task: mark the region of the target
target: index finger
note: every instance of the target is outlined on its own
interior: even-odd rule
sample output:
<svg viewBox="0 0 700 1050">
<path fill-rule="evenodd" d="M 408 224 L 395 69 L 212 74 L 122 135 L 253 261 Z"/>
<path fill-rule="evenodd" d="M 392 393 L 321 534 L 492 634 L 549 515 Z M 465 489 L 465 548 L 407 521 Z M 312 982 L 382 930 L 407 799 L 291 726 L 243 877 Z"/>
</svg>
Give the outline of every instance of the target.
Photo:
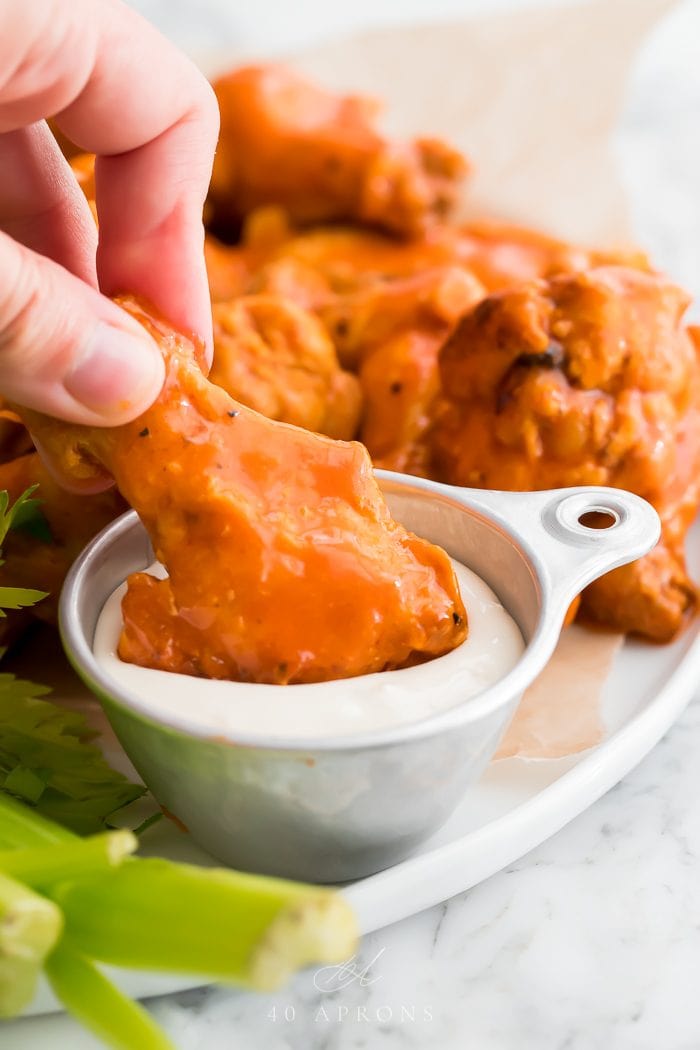
<svg viewBox="0 0 700 1050">
<path fill-rule="evenodd" d="M 100 226 L 97 264 L 100 288 L 107 294 L 129 291 L 145 296 L 175 325 L 211 344 L 211 315 L 203 252 L 202 208 L 208 185 L 218 129 L 218 111 L 211 87 L 193 64 L 146 21 L 118 0 L 75 0 L 71 3 L 25 0 L 20 4 L 0 0 L 0 131 L 11 131 L 53 114 L 59 127 L 82 149 L 98 154 L 96 169 L 97 205 Z"/>
</svg>

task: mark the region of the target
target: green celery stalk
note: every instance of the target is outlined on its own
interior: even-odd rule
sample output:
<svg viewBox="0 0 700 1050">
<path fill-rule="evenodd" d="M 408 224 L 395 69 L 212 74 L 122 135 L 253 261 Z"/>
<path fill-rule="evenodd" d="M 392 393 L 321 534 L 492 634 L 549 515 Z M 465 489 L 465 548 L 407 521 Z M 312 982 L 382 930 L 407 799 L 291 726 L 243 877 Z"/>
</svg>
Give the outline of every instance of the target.
<svg viewBox="0 0 700 1050">
<path fill-rule="evenodd" d="M 64 911 L 66 927 L 78 949 L 91 958 L 121 966 L 196 974 L 266 990 L 279 986 L 297 969 L 313 962 L 339 962 L 353 953 L 357 936 L 353 913 L 342 897 L 332 890 L 221 869 L 205 869 L 163 860 L 133 858 L 116 869 L 93 876 L 59 881 L 46 890 Z M 77 844 L 83 840 L 46 820 L 33 809 L 0 794 L 0 841 L 10 837 L 9 846 L 34 845 L 56 841 Z"/>
<path fill-rule="evenodd" d="M 334 890 L 221 869 L 207 869 L 155 859 L 136 860 L 99 876 L 83 878 L 52 887 L 51 896 L 63 910 L 68 935 L 79 950 L 90 957 L 112 965 L 195 974 L 266 990 L 277 988 L 296 970 L 313 962 L 340 962 L 353 953 L 357 936 L 354 915 L 345 900 Z"/>
<path fill-rule="evenodd" d="M 78 836 L 54 822 L 43 817 L 26 804 L 15 799 L 0 790 L 0 849 L 20 849 L 45 846 L 62 843 L 76 843 L 80 841 Z"/>
<path fill-rule="evenodd" d="M 38 977 L 44 965 L 47 956 L 60 937 L 63 925 L 61 913 L 55 904 L 7 876 L 0 874 L 0 1017 L 12 1017 L 19 1013 L 33 997 Z"/>
<path fill-rule="evenodd" d="M 58 881 L 75 878 L 114 868 L 138 848 L 138 841 L 135 835 L 126 829 L 111 832 L 101 833 L 82 840 L 78 839 L 62 844 L 0 851 L 0 871 L 17 879 L 36 889 L 45 889 Z"/>
<path fill-rule="evenodd" d="M 114 1050 L 175 1050 L 171 1041 L 141 1006 L 124 995 L 88 960 L 83 957 L 63 940 L 46 961 L 46 973 L 55 994 L 69 1012 Z"/>
</svg>

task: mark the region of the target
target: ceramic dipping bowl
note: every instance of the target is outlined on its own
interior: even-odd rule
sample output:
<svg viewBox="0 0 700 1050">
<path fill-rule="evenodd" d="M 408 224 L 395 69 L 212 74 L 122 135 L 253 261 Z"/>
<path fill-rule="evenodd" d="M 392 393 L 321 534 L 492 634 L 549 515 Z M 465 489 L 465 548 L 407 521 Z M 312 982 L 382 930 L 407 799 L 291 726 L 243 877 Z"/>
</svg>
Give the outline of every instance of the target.
<svg viewBox="0 0 700 1050">
<path fill-rule="evenodd" d="M 60 605 L 60 626 L 65 649 L 76 671 L 99 698 L 124 749 L 158 801 L 183 822 L 199 845 L 233 867 L 312 881 L 336 882 L 363 877 L 404 859 L 443 823 L 491 758 L 523 694 L 547 662 L 556 645 L 567 607 L 585 586 L 613 568 L 637 559 L 653 547 L 661 533 L 658 515 L 646 501 L 622 490 L 594 487 L 515 493 L 459 488 L 387 472 L 377 474 L 393 516 L 411 530 L 437 544 L 485 580 L 517 623 L 526 644 L 522 657 L 504 677 L 481 693 L 420 721 L 356 735 L 298 738 L 243 732 L 213 724 L 197 706 L 198 679 L 193 678 L 191 709 L 167 710 L 168 673 L 162 672 L 158 698 L 133 694 L 110 677 L 92 653 L 96 623 L 107 598 L 130 573 L 144 569 L 155 560 L 145 531 L 134 511 L 121 516 L 98 535 L 77 560 L 65 582 Z M 247 687 L 285 690 L 283 703 L 292 703 L 294 686 Z M 328 702 L 333 703 L 333 683 L 323 683 L 329 690 Z M 410 674 L 411 669 L 383 674 Z"/>
</svg>

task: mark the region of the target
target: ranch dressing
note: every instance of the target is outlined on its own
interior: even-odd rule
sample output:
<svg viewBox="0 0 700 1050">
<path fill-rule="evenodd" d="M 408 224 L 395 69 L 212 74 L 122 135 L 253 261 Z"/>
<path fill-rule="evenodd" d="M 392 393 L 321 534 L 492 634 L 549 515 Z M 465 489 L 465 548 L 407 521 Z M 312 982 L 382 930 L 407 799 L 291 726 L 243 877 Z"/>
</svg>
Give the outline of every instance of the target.
<svg viewBox="0 0 700 1050">
<path fill-rule="evenodd" d="M 266 734 L 282 737 L 324 737 L 364 733 L 419 721 L 471 698 L 504 677 L 520 659 L 525 647 L 518 627 L 486 583 L 464 565 L 453 561 L 469 622 L 468 638 L 458 648 L 443 656 L 410 668 L 321 683 L 280 686 L 205 679 L 142 667 L 122 661 L 116 653 L 122 627 L 121 602 L 127 584 L 120 585 L 106 601 L 97 624 L 93 646 L 94 654 L 106 674 L 128 692 L 147 699 L 154 713 L 192 715 L 215 733 Z M 161 565 L 151 566 L 147 571 L 158 577 L 167 575 Z"/>
</svg>

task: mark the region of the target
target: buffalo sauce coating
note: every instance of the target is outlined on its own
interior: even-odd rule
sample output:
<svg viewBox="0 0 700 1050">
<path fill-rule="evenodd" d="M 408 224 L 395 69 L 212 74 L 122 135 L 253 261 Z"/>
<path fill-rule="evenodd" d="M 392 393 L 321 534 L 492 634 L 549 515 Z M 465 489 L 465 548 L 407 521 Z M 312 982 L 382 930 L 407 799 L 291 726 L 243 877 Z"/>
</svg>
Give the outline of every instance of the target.
<svg viewBox="0 0 700 1050">
<path fill-rule="evenodd" d="M 242 67 L 217 80 L 214 86 L 221 114 L 221 134 L 207 203 L 215 226 L 229 229 L 257 207 L 272 204 L 283 206 L 297 223 L 352 220 L 377 226 L 399 235 L 414 235 L 451 211 L 469 166 L 457 151 L 437 139 L 424 138 L 402 143 L 387 141 L 375 128 L 378 106 L 372 98 L 333 95 L 279 64 Z"/>
<path fill-rule="evenodd" d="M 700 504 L 700 367 L 697 345 L 682 321 L 689 297 L 663 276 L 621 266 L 606 266 L 525 283 L 489 296 L 462 318 L 440 352 L 442 392 L 430 438 L 433 476 L 450 484 L 512 490 L 546 489 L 572 485 L 613 485 L 641 495 L 654 505 L 662 518 L 662 541 L 647 556 L 603 576 L 584 591 L 581 606 L 584 619 L 663 643 L 671 639 L 697 604 L 697 593 L 685 567 L 684 538 Z"/>
<path fill-rule="evenodd" d="M 377 486 L 366 449 L 356 443 L 337 442 L 266 418 L 242 406 L 202 375 L 191 343 L 130 299 L 123 304 L 157 338 L 166 362 L 166 384 L 154 405 L 133 423 L 115 428 L 82 428 L 26 412 L 29 424 L 60 471 L 82 478 L 102 468 L 112 473 L 122 494 L 140 515 L 170 579 L 160 580 L 141 572 L 130 576 L 123 604 L 124 628 L 118 649 L 121 659 L 144 666 L 205 677 L 274 683 L 312 682 L 376 672 L 440 655 L 456 647 L 467 635 L 467 619 L 449 559 L 442 550 L 408 532 L 392 518 Z"/>
</svg>

